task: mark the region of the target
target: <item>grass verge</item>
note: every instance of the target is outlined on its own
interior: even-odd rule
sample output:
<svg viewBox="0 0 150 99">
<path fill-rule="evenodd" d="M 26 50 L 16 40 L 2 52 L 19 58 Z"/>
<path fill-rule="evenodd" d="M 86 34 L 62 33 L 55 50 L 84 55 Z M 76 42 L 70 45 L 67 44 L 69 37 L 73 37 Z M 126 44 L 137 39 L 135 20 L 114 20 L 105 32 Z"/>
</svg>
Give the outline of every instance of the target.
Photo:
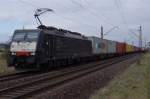
<svg viewBox="0 0 150 99">
<path fill-rule="evenodd" d="M 2 53 L 0 53 L 0 75 L 2 75 L 14 72 L 14 68 L 8 68 L 6 63 L 6 59 L 2 56 Z"/>
<path fill-rule="evenodd" d="M 150 99 L 150 54 L 146 54 L 142 56 L 141 60 L 141 64 L 136 63 L 131 65 L 131 66 L 120 75 L 115 77 L 107 86 L 99 90 L 93 95 L 89 98 L 92 99 Z"/>
<path fill-rule="evenodd" d="M 0 58 L 0 73 L 4 73 L 7 69 L 6 62 L 4 59 Z"/>
</svg>

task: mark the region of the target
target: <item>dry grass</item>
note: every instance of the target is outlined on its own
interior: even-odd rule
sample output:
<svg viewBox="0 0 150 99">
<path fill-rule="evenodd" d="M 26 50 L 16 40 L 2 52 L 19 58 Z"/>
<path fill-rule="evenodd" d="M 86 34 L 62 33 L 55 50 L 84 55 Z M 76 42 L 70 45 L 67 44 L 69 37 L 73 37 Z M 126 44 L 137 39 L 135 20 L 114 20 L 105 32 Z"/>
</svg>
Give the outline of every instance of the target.
<svg viewBox="0 0 150 99">
<path fill-rule="evenodd" d="M 1 52 L 0 54 L 0 75 L 1 75 L 9 73 L 14 72 L 14 68 L 8 68 L 6 63 L 6 59 L 4 58 L 3 57 Z"/>
<path fill-rule="evenodd" d="M 150 54 L 145 54 L 141 59 L 141 65 L 139 65 L 136 63 L 130 66 L 125 72 L 118 76 L 114 78 L 115 79 L 111 81 L 109 85 L 97 91 L 94 95 L 89 98 L 92 99 L 150 99 Z"/>
<path fill-rule="evenodd" d="M 7 71 L 6 60 L 5 60 L 1 58 L 0 61 L 0 73 L 2 73 L 6 71 Z"/>
</svg>

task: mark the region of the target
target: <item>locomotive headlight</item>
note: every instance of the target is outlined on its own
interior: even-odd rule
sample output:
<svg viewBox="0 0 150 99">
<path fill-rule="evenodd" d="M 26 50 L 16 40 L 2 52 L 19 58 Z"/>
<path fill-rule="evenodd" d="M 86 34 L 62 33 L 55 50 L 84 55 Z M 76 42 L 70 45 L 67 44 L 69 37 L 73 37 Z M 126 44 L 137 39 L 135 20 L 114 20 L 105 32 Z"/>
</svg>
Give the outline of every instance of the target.
<svg viewBox="0 0 150 99">
<path fill-rule="evenodd" d="M 30 54 L 34 56 L 35 54 L 35 52 L 33 52 Z"/>
<path fill-rule="evenodd" d="M 14 52 L 12 52 L 11 55 L 16 55 L 16 53 Z"/>
</svg>

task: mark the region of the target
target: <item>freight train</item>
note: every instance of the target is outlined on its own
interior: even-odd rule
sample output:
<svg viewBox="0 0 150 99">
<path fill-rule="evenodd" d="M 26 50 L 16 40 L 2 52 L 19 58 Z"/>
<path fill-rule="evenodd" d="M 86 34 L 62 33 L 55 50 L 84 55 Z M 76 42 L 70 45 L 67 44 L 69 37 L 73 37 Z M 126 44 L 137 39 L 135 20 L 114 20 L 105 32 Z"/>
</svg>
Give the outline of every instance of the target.
<svg viewBox="0 0 150 99">
<path fill-rule="evenodd" d="M 37 29 L 30 29 L 16 30 L 13 35 L 12 40 L 10 44 L 10 49 L 9 53 L 8 64 L 9 66 L 13 66 L 18 70 L 23 69 L 21 70 L 28 69 L 46 69 L 55 67 L 68 66 L 73 63 L 86 62 L 97 60 L 101 60 L 106 58 L 113 57 L 121 55 L 123 55 L 131 53 L 136 53 L 141 51 L 141 49 L 135 46 L 134 46 L 124 43 L 113 41 L 92 36 L 93 37 L 88 37 L 76 32 L 72 32 L 67 30 L 55 28 L 55 27 L 40 27 Z"/>
</svg>

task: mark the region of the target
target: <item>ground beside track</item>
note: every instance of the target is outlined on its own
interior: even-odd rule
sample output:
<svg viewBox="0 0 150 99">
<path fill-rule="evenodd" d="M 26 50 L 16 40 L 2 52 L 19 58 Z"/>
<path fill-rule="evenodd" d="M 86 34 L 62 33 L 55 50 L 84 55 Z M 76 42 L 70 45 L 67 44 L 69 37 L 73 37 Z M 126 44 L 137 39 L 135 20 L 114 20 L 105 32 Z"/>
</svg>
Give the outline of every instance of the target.
<svg viewBox="0 0 150 99">
<path fill-rule="evenodd" d="M 7 67 L 6 60 L 3 56 L 2 54 L 4 53 L 0 53 L 0 75 L 3 75 L 15 72 L 14 68 L 12 67 L 8 68 L 10 67 Z"/>
<path fill-rule="evenodd" d="M 102 88 L 103 86 L 107 85 L 108 82 L 114 78 L 114 76 L 118 74 L 118 72 L 123 71 L 131 64 L 134 62 L 136 62 L 138 58 L 136 55 L 133 59 L 133 57 L 125 61 L 109 66 L 109 68 L 105 68 L 105 69 L 94 72 L 82 77 L 78 78 L 77 79 L 56 87 L 56 88 L 47 90 L 49 91 L 44 91 L 41 93 L 31 96 L 33 97 L 29 97 L 26 99 L 88 99 L 90 95 L 94 93 L 98 88 Z"/>
<path fill-rule="evenodd" d="M 128 68 L 125 72 L 121 73 L 121 75 L 117 76 L 105 87 L 95 92 L 90 98 L 91 99 L 150 99 L 150 53 L 148 54 L 144 54 L 141 59 L 141 64 L 135 63 Z"/>
</svg>

